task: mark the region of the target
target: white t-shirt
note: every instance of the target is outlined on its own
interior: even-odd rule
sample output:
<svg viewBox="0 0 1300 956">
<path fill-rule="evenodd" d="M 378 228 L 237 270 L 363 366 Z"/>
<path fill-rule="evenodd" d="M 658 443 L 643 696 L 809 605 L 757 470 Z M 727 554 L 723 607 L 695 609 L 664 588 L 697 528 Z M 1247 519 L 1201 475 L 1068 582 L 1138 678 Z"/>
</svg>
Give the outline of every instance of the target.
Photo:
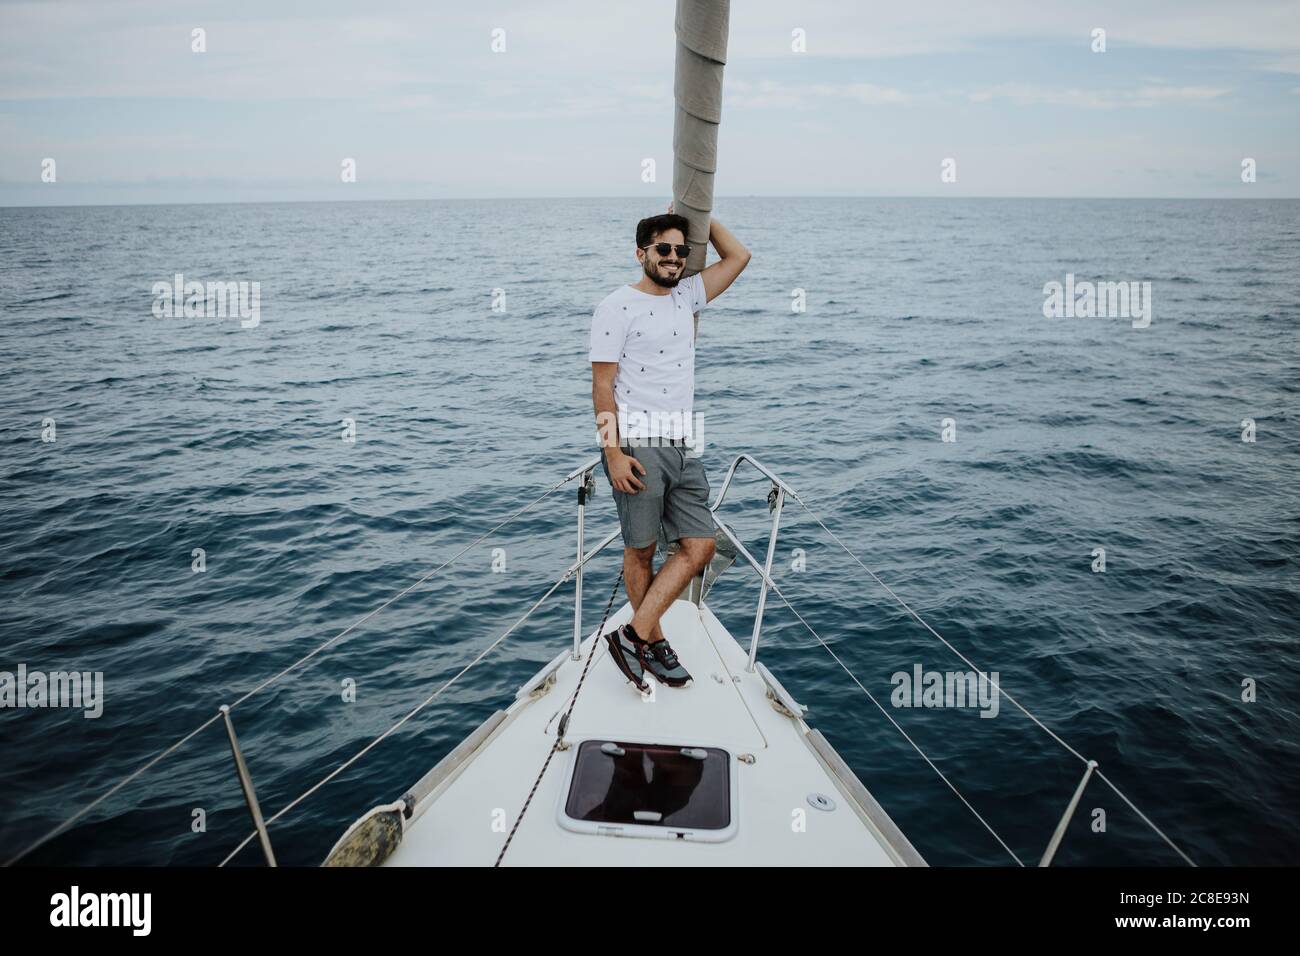
<svg viewBox="0 0 1300 956">
<path fill-rule="evenodd" d="M 694 313 L 703 309 L 708 301 L 702 278 L 699 273 L 683 279 L 665 295 L 648 294 L 624 284 L 596 305 L 592 324 L 589 358 L 591 362 L 619 362 L 613 390 L 619 413 L 619 438 L 692 438 L 694 363 Z"/>
</svg>

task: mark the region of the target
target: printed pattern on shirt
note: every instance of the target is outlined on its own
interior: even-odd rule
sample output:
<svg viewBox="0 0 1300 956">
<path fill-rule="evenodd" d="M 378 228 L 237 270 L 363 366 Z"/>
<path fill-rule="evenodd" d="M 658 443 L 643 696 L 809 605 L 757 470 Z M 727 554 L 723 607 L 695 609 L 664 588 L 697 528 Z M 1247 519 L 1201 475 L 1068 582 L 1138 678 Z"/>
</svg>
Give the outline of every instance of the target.
<svg viewBox="0 0 1300 956">
<path fill-rule="evenodd" d="M 666 295 L 651 295 L 625 285 L 614 291 L 597 306 L 593 316 L 589 354 L 591 362 L 619 362 L 614 385 L 615 399 L 620 411 L 621 431 L 627 437 L 687 437 L 693 408 L 694 362 L 694 312 L 703 308 L 707 298 L 702 278 L 697 274 L 685 279 Z"/>
</svg>

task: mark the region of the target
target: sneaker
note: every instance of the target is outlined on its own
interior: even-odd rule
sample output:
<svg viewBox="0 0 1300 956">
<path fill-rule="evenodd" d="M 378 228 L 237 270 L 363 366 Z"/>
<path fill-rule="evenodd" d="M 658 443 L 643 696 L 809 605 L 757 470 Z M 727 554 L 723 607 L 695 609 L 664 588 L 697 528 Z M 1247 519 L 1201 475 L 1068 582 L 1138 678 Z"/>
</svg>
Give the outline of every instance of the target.
<svg viewBox="0 0 1300 956">
<path fill-rule="evenodd" d="M 612 659 L 624 676 L 634 684 L 639 692 L 645 693 L 650 687 L 645 679 L 641 656 L 637 645 L 640 641 L 627 633 L 627 626 L 621 626 L 605 635 Z"/>
<path fill-rule="evenodd" d="M 641 653 L 641 662 L 645 669 L 655 676 L 660 682 L 673 687 L 684 687 L 692 684 L 692 677 L 682 665 L 666 639 L 653 642 L 643 642 L 638 646 Z"/>
</svg>

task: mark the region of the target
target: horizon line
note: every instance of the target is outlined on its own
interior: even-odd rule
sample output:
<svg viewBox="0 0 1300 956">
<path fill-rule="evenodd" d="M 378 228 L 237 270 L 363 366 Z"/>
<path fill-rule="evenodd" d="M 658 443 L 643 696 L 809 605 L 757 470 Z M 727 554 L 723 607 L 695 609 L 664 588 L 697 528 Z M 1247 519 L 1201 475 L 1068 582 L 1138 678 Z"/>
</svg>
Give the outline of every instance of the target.
<svg viewBox="0 0 1300 956">
<path fill-rule="evenodd" d="M 645 200 L 644 196 L 622 195 L 580 196 L 543 196 L 472 196 L 309 199 L 259 199 L 117 202 L 22 203 L 0 205 L 0 209 L 115 208 L 174 206 L 245 205 L 304 205 L 308 204 L 453 202 L 590 201 L 618 199 Z M 743 194 L 714 194 L 715 205 L 719 199 L 866 199 L 889 200 L 948 200 L 1149 201 L 1296 201 L 1300 196 L 1158 196 L 1124 195 L 1092 196 L 1082 195 L 952 195 L 816 194 L 781 194 L 747 193 Z"/>
</svg>

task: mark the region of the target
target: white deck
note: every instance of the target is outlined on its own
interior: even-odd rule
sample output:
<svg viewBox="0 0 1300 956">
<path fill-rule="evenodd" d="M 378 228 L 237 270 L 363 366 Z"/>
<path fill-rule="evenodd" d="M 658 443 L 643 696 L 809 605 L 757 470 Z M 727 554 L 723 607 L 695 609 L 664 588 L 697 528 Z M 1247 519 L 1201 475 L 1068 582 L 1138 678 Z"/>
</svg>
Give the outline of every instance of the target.
<svg viewBox="0 0 1300 956">
<path fill-rule="evenodd" d="M 925 865 L 833 751 L 825 759 L 813 748 L 821 739 L 803 722 L 774 709 L 761 674 L 746 672 L 747 655 L 708 608 L 678 600 L 665 615 L 660 625 L 695 681 L 689 688 L 671 688 L 652 681 L 652 699 L 645 700 L 615 667 L 602 640 L 590 668 L 565 739 L 573 746 L 585 738 L 723 748 L 733 754 L 753 754 L 754 763 L 738 763 L 737 833 L 726 842 L 714 843 L 571 832 L 558 824 L 564 778 L 577 747 L 555 753 L 502 865 Z M 555 728 L 570 699 L 595 634 L 585 640 L 581 662 L 566 658 L 551 689 L 540 698 L 517 698 L 484 741 L 462 760 L 455 753 L 438 766 L 453 769 L 416 806 L 401 843 L 385 865 L 408 866 L 493 864 L 554 742 Z M 837 805 L 830 812 L 813 808 L 807 798 L 814 793 L 829 796 Z M 606 624 L 606 630 L 631 618 L 627 604 Z M 839 762 L 839 776 L 829 768 Z"/>
</svg>

